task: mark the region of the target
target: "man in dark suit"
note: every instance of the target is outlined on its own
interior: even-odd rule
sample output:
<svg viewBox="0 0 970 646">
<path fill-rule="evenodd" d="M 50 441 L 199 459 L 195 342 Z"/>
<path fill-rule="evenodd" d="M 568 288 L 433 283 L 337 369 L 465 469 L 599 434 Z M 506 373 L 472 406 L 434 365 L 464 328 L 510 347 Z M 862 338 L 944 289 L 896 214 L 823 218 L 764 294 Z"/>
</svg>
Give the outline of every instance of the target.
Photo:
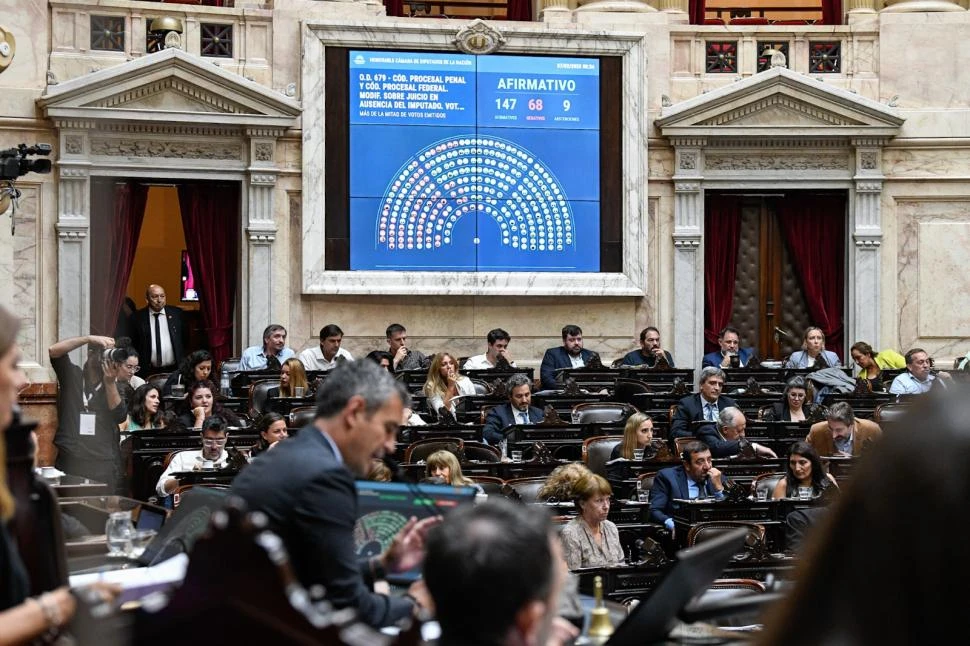
<svg viewBox="0 0 970 646">
<path fill-rule="evenodd" d="M 674 362 L 670 353 L 661 347 L 659 330 L 655 327 L 649 326 L 642 330 L 639 336 L 640 348 L 627 353 L 620 362 L 622 366 L 645 366 L 653 369 L 662 356 L 668 367 L 674 368 Z"/>
<path fill-rule="evenodd" d="M 583 333 L 580 327 L 573 325 L 566 325 L 561 330 L 563 342 L 562 346 L 547 349 L 544 354 L 540 369 L 541 388 L 548 390 L 555 390 L 563 385 L 556 380 L 558 370 L 565 368 L 578 367 L 584 367 L 596 353 L 583 349 Z"/>
<path fill-rule="evenodd" d="M 354 477 L 365 478 L 374 460 L 394 450 L 397 431 L 408 395 L 387 371 L 370 361 L 346 362 L 333 369 L 318 393 L 316 419 L 293 439 L 286 440 L 245 468 L 233 481 L 233 493 L 244 499 L 251 510 L 263 512 L 284 542 L 292 560 L 295 573 L 303 586 L 323 585 L 328 600 L 338 608 L 353 607 L 362 621 L 376 627 L 390 625 L 415 613 L 421 607 L 429 607 L 430 598 L 422 582 L 413 583 L 406 596 L 390 596 L 373 593 L 371 584 L 386 572 L 404 572 L 421 564 L 425 533 L 441 518 L 437 516 L 407 522 L 383 554 L 360 563 L 356 557 L 353 533 L 358 514 Z"/>
<path fill-rule="evenodd" d="M 175 371 L 184 356 L 185 334 L 182 309 L 174 306 L 167 306 L 165 288 L 152 284 L 146 291 L 147 307 L 137 310 L 133 315 L 129 326 L 133 334 L 133 345 L 138 353 L 143 369 L 147 369 L 148 374 Z"/>
<path fill-rule="evenodd" d="M 777 458 L 776 453 L 769 447 L 750 441 L 745 437 L 746 425 L 746 417 L 740 409 L 733 407 L 727 407 L 719 411 L 717 425 L 711 424 L 702 425 L 695 433 L 698 439 L 708 445 L 714 458 L 725 458 L 739 455 L 746 447 L 750 447 L 756 456 L 767 458 Z"/>
<path fill-rule="evenodd" d="M 725 368 L 738 367 L 747 367 L 755 355 L 753 347 L 740 348 L 740 333 L 735 327 L 727 326 L 718 335 L 719 350 L 704 355 L 702 362 L 702 367 L 712 366 Z"/>
<path fill-rule="evenodd" d="M 531 386 L 530 379 L 525 374 L 515 373 L 507 380 L 510 403 L 492 407 L 487 414 L 483 429 L 483 436 L 486 443 L 496 447 L 504 438 L 503 429 L 518 424 L 534 424 L 542 421 L 544 415 L 542 410 L 531 405 Z"/>
<path fill-rule="evenodd" d="M 691 422 L 707 420 L 715 424 L 721 410 L 730 407 L 738 407 L 736 402 L 732 398 L 720 396 L 725 380 L 724 372 L 718 367 L 706 367 L 701 370 L 698 384 L 699 392 L 682 398 L 678 404 L 671 422 L 670 433 L 670 441 L 672 445 L 677 438 L 694 436 Z"/>
<path fill-rule="evenodd" d="M 680 504 L 675 499 L 688 500 L 698 498 L 713 498 L 718 501 L 725 497 L 724 489 L 731 483 L 712 464 L 711 452 L 707 445 L 699 441 L 693 441 L 686 445 L 681 455 L 682 464 L 660 470 L 655 477 L 650 495 L 650 519 L 654 522 L 662 524 L 670 531 L 674 530 L 673 514 Z"/>
</svg>

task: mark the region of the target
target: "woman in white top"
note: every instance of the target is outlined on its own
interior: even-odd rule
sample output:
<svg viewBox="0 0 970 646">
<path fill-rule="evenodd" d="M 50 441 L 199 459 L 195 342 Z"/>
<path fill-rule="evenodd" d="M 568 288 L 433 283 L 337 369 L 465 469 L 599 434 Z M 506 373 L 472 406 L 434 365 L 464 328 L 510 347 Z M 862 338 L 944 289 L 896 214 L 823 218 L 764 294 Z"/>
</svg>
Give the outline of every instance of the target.
<svg viewBox="0 0 970 646">
<path fill-rule="evenodd" d="M 454 415 L 456 410 L 455 398 L 461 395 L 472 395 L 476 393 L 474 385 L 469 378 L 458 375 L 458 363 L 453 356 L 448 353 L 443 352 L 436 354 L 429 369 L 427 379 L 423 388 L 430 412 L 437 415 L 439 408 L 446 407 Z"/>
<path fill-rule="evenodd" d="M 805 333 L 802 346 L 803 350 L 792 353 L 786 363 L 784 368 L 826 368 L 837 367 L 841 365 L 838 357 L 834 352 L 825 350 L 825 336 L 820 327 L 810 326 Z"/>
</svg>

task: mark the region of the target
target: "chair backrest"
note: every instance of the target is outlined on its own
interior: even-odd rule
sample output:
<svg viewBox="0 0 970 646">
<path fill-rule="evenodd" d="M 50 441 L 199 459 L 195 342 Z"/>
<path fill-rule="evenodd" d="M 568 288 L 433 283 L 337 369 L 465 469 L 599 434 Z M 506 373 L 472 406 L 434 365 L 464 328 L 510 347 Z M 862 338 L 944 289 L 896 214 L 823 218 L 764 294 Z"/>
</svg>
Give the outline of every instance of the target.
<svg viewBox="0 0 970 646">
<path fill-rule="evenodd" d="M 759 407 L 757 417 L 758 420 L 765 420 L 768 412 L 772 409 L 773 405 L 771 404 L 767 404 Z"/>
<path fill-rule="evenodd" d="M 489 411 L 495 406 L 495 404 L 491 405 L 482 406 L 479 419 L 479 424 L 484 424 Z"/>
<path fill-rule="evenodd" d="M 546 477 L 525 477 L 506 480 L 506 485 L 512 488 L 522 502 L 527 504 L 537 502 L 539 493 L 546 481 Z"/>
<path fill-rule="evenodd" d="M 161 393 L 161 392 L 171 373 L 154 373 L 145 377 L 146 383 L 149 383 Z"/>
<path fill-rule="evenodd" d="M 751 558 L 761 558 L 765 553 L 765 538 L 766 530 L 764 525 L 759 523 L 740 521 L 704 521 L 693 525 L 687 534 L 687 546 L 691 547 L 731 532 L 739 528 L 745 528 L 748 530 L 742 549 L 734 556 L 734 560 L 743 560 Z"/>
<path fill-rule="evenodd" d="M 645 472 L 638 475 L 637 478 L 641 485 L 640 488 L 643 491 L 651 491 L 657 472 L 655 471 L 651 471 L 649 472 Z"/>
<path fill-rule="evenodd" d="M 470 379 L 470 380 L 475 388 L 475 393 L 478 395 L 486 395 L 491 394 L 492 390 L 491 385 L 487 381 L 480 379 Z"/>
<path fill-rule="evenodd" d="M 882 403 L 876 406 L 872 419 L 878 424 L 891 423 L 898 422 L 910 409 L 911 404 L 908 402 L 890 402 L 886 403 Z"/>
<path fill-rule="evenodd" d="M 241 362 L 241 357 L 232 357 L 223 360 L 220 365 L 220 375 L 229 375 L 230 381 L 234 374 L 240 370 Z"/>
<path fill-rule="evenodd" d="M 465 461 L 476 461 L 492 463 L 496 463 L 501 462 L 502 457 L 499 449 L 481 442 L 473 441 L 464 441 L 463 446 L 463 453 Z"/>
<path fill-rule="evenodd" d="M 613 400 L 617 402 L 627 403 L 633 405 L 633 395 L 653 392 L 651 386 L 646 382 L 641 380 L 628 378 L 618 378 L 615 382 L 613 392 Z"/>
<path fill-rule="evenodd" d="M 270 390 L 280 387 L 280 379 L 263 379 L 254 382 L 250 385 L 249 402 L 249 415 L 255 418 L 266 411 L 266 403 L 268 399 L 268 394 Z"/>
<path fill-rule="evenodd" d="M 230 490 L 232 486 L 227 484 L 203 483 L 197 484 L 185 484 L 177 487 L 172 494 L 172 504 L 173 508 L 177 507 L 180 503 L 183 494 L 195 487 L 224 490 Z"/>
<path fill-rule="evenodd" d="M 316 410 L 316 406 L 301 406 L 290 409 L 288 427 L 295 428 L 301 428 L 311 423 L 315 418 Z"/>
<path fill-rule="evenodd" d="M 590 470 L 599 475 L 606 477 L 606 464 L 609 460 L 613 450 L 623 440 L 622 436 L 610 435 L 596 436 L 584 440 L 582 451 L 582 460 Z"/>
<path fill-rule="evenodd" d="M 681 456 L 686 445 L 691 442 L 698 441 L 698 438 L 694 436 L 687 437 L 683 437 L 675 438 L 674 442 L 675 446 L 675 451 L 677 460 L 681 460 Z"/>
<path fill-rule="evenodd" d="M 621 402 L 587 402 L 576 404 L 572 409 L 572 421 L 577 424 L 592 423 L 605 423 L 624 422 L 631 415 L 638 411 L 635 407 L 629 404 Z"/>
<path fill-rule="evenodd" d="M 785 472 L 774 472 L 761 474 L 757 476 L 752 480 L 751 487 L 751 494 L 757 498 L 757 492 L 763 490 L 767 492 L 767 499 L 772 499 L 774 488 L 781 479 L 785 477 Z"/>
<path fill-rule="evenodd" d="M 505 484 L 504 480 L 500 478 L 492 476 L 473 476 L 468 479 L 470 479 L 481 486 L 484 492 L 488 495 L 503 495 L 503 488 Z"/>
<path fill-rule="evenodd" d="M 455 454 L 461 462 L 463 456 L 464 442 L 461 438 L 453 437 L 443 437 L 441 438 L 428 438 L 411 443 L 406 449 L 404 459 L 405 463 L 409 463 L 420 462 L 436 451 L 441 450 L 448 450 Z"/>
</svg>

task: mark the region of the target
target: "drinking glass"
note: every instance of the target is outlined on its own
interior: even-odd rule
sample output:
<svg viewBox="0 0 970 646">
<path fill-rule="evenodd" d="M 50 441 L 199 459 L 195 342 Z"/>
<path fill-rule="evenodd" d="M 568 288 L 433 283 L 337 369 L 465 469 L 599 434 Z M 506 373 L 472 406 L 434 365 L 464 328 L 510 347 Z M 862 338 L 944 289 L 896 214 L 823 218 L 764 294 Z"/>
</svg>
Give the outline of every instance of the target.
<svg viewBox="0 0 970 646">
<path fill-rule="evenodd" d="M 763 502 L 767 501 L 768 497 L 768 493 L 767 489 L 761 488 L 756 490 L 756 498 L 758 502 Z"/>
<path fill-rule="evenodd" d="M 642 461 L 644 457 L 644 449 L 640 448 L 633 449 L 633 459 L 636 461 Z"/>
<path fill-rule="evenodd" d="M 131 538 L 131 547 L 129 555 L 132 558 L 137 558 L 141 556 L 150 542 L 157 534 L 157 530 L 147 529 L 133 531 Z"/>
<path fill-rule="evenodd" d="M 799 500 L 811 500 L 813 491 L 812 487 L 798 487 L 798 496 Z"/>
<path fill-rule="evenodd" d="M 523 452 L 520 450 L 511 450 L 511 458 L 513 462 L 521 462 L 523 457 Z"/>
<path fill-rule="evenodd" d="M 134 528 L 129 510 L 110 513 L 105 530 L 109 556 L 125 556 L 130 553 L 132 544 L 132 536 L 134 532 Z"/>
<path fill-rule="evenodd" d="M 301 386 L 295 386 L 294 389 L 294 396 L 297 398 L 303 398 L 304 396 L 305 391 L 305 387 Z"/>
</svg>

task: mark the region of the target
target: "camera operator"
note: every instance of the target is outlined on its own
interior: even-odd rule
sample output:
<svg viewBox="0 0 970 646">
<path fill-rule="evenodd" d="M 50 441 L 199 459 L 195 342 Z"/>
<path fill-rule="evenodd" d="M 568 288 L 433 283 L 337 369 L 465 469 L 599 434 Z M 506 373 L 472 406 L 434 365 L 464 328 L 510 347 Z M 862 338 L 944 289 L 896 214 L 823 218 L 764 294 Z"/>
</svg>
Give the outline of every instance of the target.
<svg viewBox="0 0 970 646">
<path fill-rule="evenodd" d="M 59 341 L 49 348 L 49 355 L 59 384 L 58 403 L 58 428 L 54 441 L 58 449 L 56 467 L 69 474 L 82 476 L 108 484 L 109 489 L 121 494 L 125 493 L 119 441 L 119 425 L 127 419 L 127 403 L 119 391 L 118 380 L 127 381 L 124 364 L 129 352 L 123 348 L 115 348 L 115 340 L 109 337 L 89 335 Z M 68 353 L 86 344 L 88 348 L 88 356 L 82 370 L 72 362 Z"/>
</svg>

